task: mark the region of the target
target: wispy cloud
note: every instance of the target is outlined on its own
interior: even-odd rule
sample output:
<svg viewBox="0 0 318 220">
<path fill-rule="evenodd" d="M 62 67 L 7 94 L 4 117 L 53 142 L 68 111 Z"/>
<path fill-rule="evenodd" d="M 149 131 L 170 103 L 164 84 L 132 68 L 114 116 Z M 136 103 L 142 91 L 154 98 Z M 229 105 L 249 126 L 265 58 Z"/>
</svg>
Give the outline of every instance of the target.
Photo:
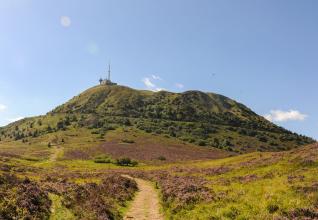
<svg viewBox="0 0 318 220">
<path fill-rule="evenodd" d="M 159 76 L 155 75 L 151 75 L 152 79 L 157 80 L 163 81 L 161 80 L 163 79 Z"/>
<path fill-rule="evenodd" d="M 0 112 L 3 111 L 4 111 L 8 108 L 7 107 L 6 105 L 0 104 Z"/>
<path fill-rule="evenodd" d="M 70 27 L 72 22 L 71 21 L 70 17 L 66 16 L 61 16 L 60 19 L 60 23 L 63 27 L 67 28 Z"/>
<path fill-rule="evenodd" d="M 142 81 L 148 90 L 154 91 L 156 92 L 160 91 L 165 90 L 165 89 L 158 86 L 156 84 L 154 81 L 163 81 L 161 80 L 163 79 L 158 76 L 153 75 L 150 77 L 146 77 L 142 79 Z"/>
<path fill-rule="evenodd" d="M 296 110 L 283 111 L 281 110 L 272 110 L 271 109 L 270 114 L 265 115 L 264 117 L 268 120 L 272 122 L 277 122 L 294 121 L 301 121 L 305 120 L 308 116 L 308 115 L 302 113 Z"/>
<path fill-rule="evenodd" d="M 146 77 L 147 78 L 143 78 L 142 81 L 147 88 L 150 89 L 157 87 L 156 86 L 151 80 L 150 78 Z"/>
<path fill-rule="evenodd" d="M 183 89 L 184 87 L 184 85 L 180 83 L 176 83 L 175 86 L 179 89 Z"/>
</svg>

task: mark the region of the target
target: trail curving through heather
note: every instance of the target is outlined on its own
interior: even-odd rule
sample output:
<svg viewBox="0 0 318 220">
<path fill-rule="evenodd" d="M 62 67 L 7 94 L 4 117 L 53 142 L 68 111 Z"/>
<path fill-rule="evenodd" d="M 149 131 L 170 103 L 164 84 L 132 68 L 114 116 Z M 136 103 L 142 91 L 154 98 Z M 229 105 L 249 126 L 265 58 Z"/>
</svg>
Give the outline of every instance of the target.
<svg viewBox="0 0 318 220">
<path fill-rule="evenodd" d="M 55 146 L 53 147 L 54 151 L 50 156 L 49 161 L 52 162 L 56 162 L 58 158 L 63 151 L 63 148 L 60 146 Z"/>
<path fill-rule="evenodd" d="M 136 195 L 129 209 L 124 218 L 124 220 L 162 220 L 164 219 L 162 215 L 160 213 L 160 202 L 158 194 L 154 188 L 151 182 L 136 178 L 134 178 L 125 175 L 125 177 L 133 179 L 137 182 L 138 188 L 139 190 Z"/>
</svg>

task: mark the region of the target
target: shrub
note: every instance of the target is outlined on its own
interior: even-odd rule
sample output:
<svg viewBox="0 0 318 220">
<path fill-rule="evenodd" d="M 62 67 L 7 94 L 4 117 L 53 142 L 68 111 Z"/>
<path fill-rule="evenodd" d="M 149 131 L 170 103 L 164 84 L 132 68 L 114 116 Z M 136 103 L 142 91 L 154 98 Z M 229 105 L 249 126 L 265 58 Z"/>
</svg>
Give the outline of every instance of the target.
<svg viewBox="0 0 318 220">
<path fill-rule="evenodd" d="M 100 133 L 99 135 L 99 139 L 104 139 L 105 133 Z"/>
<path fill-rule="evenodd" d="M 224 149 L 227 148 L 228 148 L 233 145 L 232 144 L 228 139 L 224 139 L 222 142 L 220 147 Z"/>
<path fill-rule="evenodd" d="M 165 161 L 166 159 L 167 158 L 163 156 L 159 156 L 158 159 L 158 160 Z"/>
<path fill-rule="evenodd" d="M 47 132 L 49 133 L 53 132 L 53 130 L 51 126 L 49 125 L 47 128 Z"/>
<path fill-rule="evenodd" d="M 131 123 L 129 119 L 125 118 L 123 120 L 123 124 L 127 126 L 131 126 Z"/>
<path fill-rule="evenodd" d="M 195 139 L 191 138 L 189 139 L 189 143 L 194 143 L 195 141 Z"/>
<path fill-rule="evenodd" d="M 116 160 L 116 164 L 120 166 L 137 166 L 138 164 L 138 162 L 134 160 L 132 160 L 129 158 L 120 158 Z"/>
<path fill-rule="evenodd" d="M 88 183 L 79 185 L 75 184 L 67 183 L 68 186 L 65 191 L 63 197 L 62 204 L 76 214 L 76 219 L 101 219 L 105 220 L 112 219 L 123 219 L 122 214 L 118 209 L 118 206 L 125 206 L 125 202 L 132 199 L 134 194 L 138 190 L 137 185 L 135 181 L 128 178 L 123 177 L 119 175 L 108 175 L 102 179 L 102 182 L 98 184 L 94 183 Z"/>
<path fill-rule="evenodd" d="M 113 161 L 111 157 L 107 155 L 100 155 L 96 157 L 95 156 L 94 162 L 97 163 L 113 163 Z"/>
<path fill-rule="evenodd" d="M 279 206 L 276 204 L 271 204 L 273 203 L 267 205 L 267 209 L 270 214 L 272 214 L 278 211 L 279 210 Z"/>
<path fill-rule="evenodd" d="M 201 139 L 198 143 L 199 146 L 206 146 L 206 142 L 202 140 Z"/>
<path fill-rule="evenodd" d="M 60 121 L 56 124 L 58 125 L 56 126 L 58 130 L 65 130 L 66 129 L 66 125 L 65 125 L 64 121 Z"/>
<path fill-rule="evenodd" d="M 136 142 L 133 140 L 127 139 L 123 139 L 122 141 L 123 143 L 127 143 L 132 144 Z"/>
<path fill-rule="evenodd" d="M 259 141 L 267 143 L 266 142 L 269 140 L 267 138 L 263 136 L 260 136 L 258 137 Z"/>
<path fill-rule="evenodd" d="M 0 175 L 0 193 L 1 197 L 0 210 L 0 219 L 48 219 L 50 215 L 51 202 L 46 191 L 41 188 L 38 184 L 27 179 L 22 180 L 13 175 Z"/>
</svg>

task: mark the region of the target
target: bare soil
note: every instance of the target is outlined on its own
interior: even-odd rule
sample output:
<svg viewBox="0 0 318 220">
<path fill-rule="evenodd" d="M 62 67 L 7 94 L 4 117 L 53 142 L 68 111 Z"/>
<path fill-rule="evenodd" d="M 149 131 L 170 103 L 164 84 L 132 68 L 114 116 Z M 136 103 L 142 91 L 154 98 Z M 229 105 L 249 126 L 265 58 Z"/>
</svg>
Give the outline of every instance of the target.
<svg viewBox="0 0 318 220">
<path fill-rule="evenodd" d="M 128 211 L 124 218 L 126 220 L 134 220 L 132 219 L 141 220 L 163 220 L 163 217 L 161 213 L 160 215 L 160 202 L 158 194 L 151 183 L 151 182 L 136 178 L 132 178 L 138 183 L 137 184 L 139 190 Z M 124 176 L 130 178 L 129 176 Z"/>
</svg>

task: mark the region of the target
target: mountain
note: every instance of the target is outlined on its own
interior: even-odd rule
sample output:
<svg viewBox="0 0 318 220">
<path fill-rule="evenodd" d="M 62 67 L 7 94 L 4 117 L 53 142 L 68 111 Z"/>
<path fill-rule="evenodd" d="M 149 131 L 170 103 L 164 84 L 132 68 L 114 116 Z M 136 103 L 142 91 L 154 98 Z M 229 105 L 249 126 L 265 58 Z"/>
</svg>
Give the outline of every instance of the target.
<svg viewBox="0 0 318 220">
<path fill-rule="evenodd" d="M 174 145 L 173 152 L 177 154 L 181 150 L 188 149 L 184 155 L 193 155 L 203 149 L 202 155 L 207 155 L 211 152 L 225 156 L 224 152 L 243 153 L 258 151 L 275 151 L 288 150 L 303 145 L 313 143 L 313 139 L 291 132 L 268 121 L 244 105 L 224 96 L 212 93 L 206 93 L 198 91 L 189 91 L 182 93 L 175 93 L 164 91 L 157 92 L 138 90 L 118 85 L 100 85 L 89 89 L 45 115 L 21 120 L 0 129 L 1 143 L 12 144 L 23 143 L 32 146 L 38 145 L 45 146 L 69 144 L 69 155 L 75 155 L 86 158 L 96 151 L 111 152 L 116 156 L 129 151 L 137 160 L 145 149 L 152 153 L 158 150 L 158 154 L 152 155 L 152 157 L 163 156 L 160 154 L 170 155 L 165 150 Z M 78 152 L 78 146 L 82 146 L 84 142 L 88 145 L 93 146 L 95 150 L 81 149 L 81 153 Z M 127 151 L 127 145 L 134 146 Z M 43 148 L 42 154 L 46 154 L 47 150 Z M 151 147 L 156 145 L 156 150 Z M 164 143 L 158 147 L 158 143 Z M 200 157 L 193 159 L 205 159 Z"/>
</svg>

